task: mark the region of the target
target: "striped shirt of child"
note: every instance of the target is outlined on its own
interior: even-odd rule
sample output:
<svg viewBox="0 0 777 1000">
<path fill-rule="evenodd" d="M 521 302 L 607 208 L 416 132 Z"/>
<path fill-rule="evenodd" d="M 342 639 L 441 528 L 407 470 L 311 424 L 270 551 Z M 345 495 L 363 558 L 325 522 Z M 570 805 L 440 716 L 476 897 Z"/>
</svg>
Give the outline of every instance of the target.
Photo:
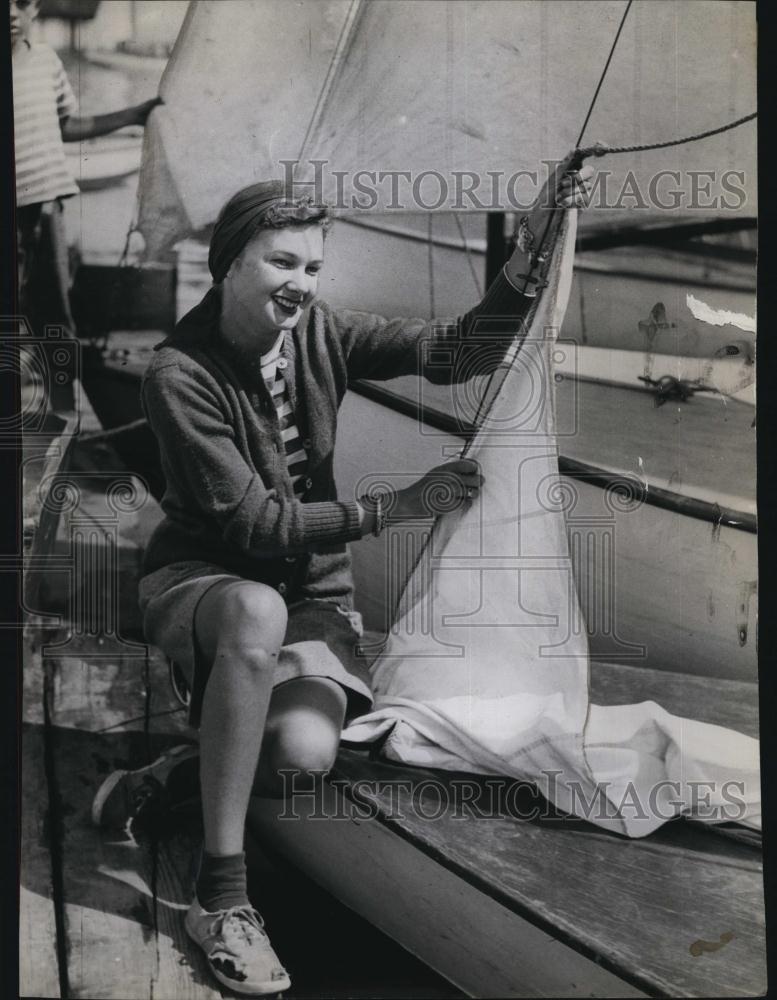
<svg viewBox="0 0 777 1000">
<path fill-rule="evenodd" d="M 285 359 L 279 356 L 285 334 L 281 333 L 271 350 L 260 358 L 262 377 L 271 394 L 280 426 L 285 451 L 287 466 L 295 495 L 302 495 L 306 489 L 306 476 L 308 464 L 307 454 L 302 445 L 301 438 L 296 424 L 283 373 L 286 366 Z"/>
<path fill-rule="evenodd" d="M 24 43 L 12 58 L 14 111 L 14 137 L 17 201 L 18 207 L 45 202 L 79 193 L 68 168 L 60 128 L 60 121 L 73 115 L 77 109 L 77 103 L 61 61 L 49 45 Z"/>
</svg>

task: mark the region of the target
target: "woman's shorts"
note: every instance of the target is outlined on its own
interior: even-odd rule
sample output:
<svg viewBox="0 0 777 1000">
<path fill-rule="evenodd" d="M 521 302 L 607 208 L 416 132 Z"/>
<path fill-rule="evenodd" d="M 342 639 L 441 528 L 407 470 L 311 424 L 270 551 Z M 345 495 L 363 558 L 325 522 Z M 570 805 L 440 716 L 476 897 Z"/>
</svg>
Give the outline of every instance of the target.
<svg viewBox="0 0 777 1000">
<path fill-rule="evenodd" d="M 274 687 L 298 678 L 321 677 L 332 679 L 343 687 L 347 696 L 347 719 L 367 712 L 372 704 L 369 677 L 369 658 L 359 654 L 358 642 L 362 632 L 360 614 L 328 600 L 316 599 L 289 603 L 287 631 L 277 662 Z M 198 647 L 194 627 L 196 611 L 200 600 L 214 584 L 224 580 L 250 582 L 216 565 L 198 561 L 172 563 L 142 578 L 139 589 L 139 600 L 146 640 L 161 649 L 184 672 L 191 690 L 189 721 L 192 726 L 199 726 L 203 695 L 211 666 Z"/>
</svg>

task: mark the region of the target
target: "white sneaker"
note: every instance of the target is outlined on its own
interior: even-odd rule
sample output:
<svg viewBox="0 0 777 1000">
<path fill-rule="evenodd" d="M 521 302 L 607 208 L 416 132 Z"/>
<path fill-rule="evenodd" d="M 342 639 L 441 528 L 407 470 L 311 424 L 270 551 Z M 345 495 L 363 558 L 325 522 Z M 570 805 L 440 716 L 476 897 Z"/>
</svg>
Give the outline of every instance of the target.
<svg viewBox="0 0 777 1000">
<path fill-rule="evenodd" d="M 290 978 L 274 952 L 264 928 L 263 920 L 256 910 L 249 906 L 235 907 L 214 912 L 206 912 L 195 898 L 185 917 L 185 927 L 188 934 L 204 951 L 210 968 L 219 982 L 238 993 L 258 995 L 277 993 L 290 988 Z"/>
</svg>

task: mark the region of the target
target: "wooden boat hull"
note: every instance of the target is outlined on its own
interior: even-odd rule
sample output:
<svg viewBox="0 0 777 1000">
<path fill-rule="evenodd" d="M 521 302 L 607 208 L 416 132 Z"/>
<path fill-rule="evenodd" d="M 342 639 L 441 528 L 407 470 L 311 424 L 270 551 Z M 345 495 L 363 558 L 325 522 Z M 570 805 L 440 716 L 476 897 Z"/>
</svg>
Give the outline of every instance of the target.
<svg viewBox="0 0 777 1000">
<path fill-rule="evenodd" d="M 757 549 L 755 533 L 683 513 L 647 502 L 615 511 L 607 506 L 606 491 L 592 479 L 579 475 L 569 481 L 578 499 L 567 517 L 581 605 L 588 622 L 589 641 L 593 657 L 706 676 L 753 681 L 758 677 L 755 640 Z M 464 439 L 451 434 L 421 433 L 415 419 L 352 392 L 342 407 L 336 461 L 337 480 L 342 497 L 362 493 L 370 476 L 401 485 L 461 449 Z M 352 549 L 359 607 L 369 628 L 385 630 L 416 551 L 408 542 L 387 556 L 387 547 L 394 544 L 391 532 L 379 539 L 363 541 Z M 408 470 L 407 455 L 413 455 L 414 466 Z"/>
<path fill-rule="evenodd" d="M 250 809 L 250 829 L 263 845 L 270 846 L 350 908 L 360 914 L 471 997 L 643 997 L 648 995 L 558 940 L 444 866 L 385 824 L 363 819 L 363 811 L 328 784 L 324 786 L 322 801 L 295 806 L 296 820 L 283 821 L 284 805 L 272 800 L 253 798 Z M 325 815 L 343 817 L 335 821 L 322 819 Z"/>
</svg>

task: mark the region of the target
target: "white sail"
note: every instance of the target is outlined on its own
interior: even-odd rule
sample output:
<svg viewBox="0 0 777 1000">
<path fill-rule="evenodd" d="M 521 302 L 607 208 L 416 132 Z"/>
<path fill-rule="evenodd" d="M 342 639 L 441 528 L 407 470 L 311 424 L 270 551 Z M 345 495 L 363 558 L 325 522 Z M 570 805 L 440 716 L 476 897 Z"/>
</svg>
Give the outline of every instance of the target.
<svg viewBox="0 0 777 1000">
<path fill-rule="evenodd" d="M 467 453 L 479 463 L 486 482 L 476 503 L 440 517 L 406 585 L 387 644 L 371 668 L 375 708 L 345 729 L 346 740 L 369 742 L 386 733 L 385 755 L 407 764 L 504 775 L 536 783 L 548 799 L 563 810 L 621 834 L 642 837 L 679 814 L 713 822 L 735 820 L 757 827 L 760 822 L 759 742 L 738 732 L 672 715 L 654 702 L 603 707 L 590 703 L 587 642 L 567 542 L 564 512 L 574 487 L 561 479 L 558 468 L 554 396 L 554 343 L 562 325 L 570 290 L 575 236 L 574 213 L 567 213 L 565 232 L 559 237 L 549 281 L 525 340 L 516 340 L 503 365 L 503 380 Z"/>
<path fill-rule="evenodd" d="M 212 223 L 224 202 L 242 186 L 279 175 L 281 160 L 297 157 L 327 74 L 350 7 L 350 0 L 192 0 L 160 85 L 164 105 L 156 108 L 146 128 L 139 186 L 138 226 L 145 238 L 147 256 L 154 259 L 174 242 Z"/>
<path fill-rule="evenodd" d="M 575 143 L 625 6 L 622 0 L 503 0 L 499 2 L 404 0 L 194 0 L 160 86 L 165 105 L 154 111 L 147 128 L 140 188 L 139 225 L 152 257 L 174 240 L 212 222 L 220 206 L 236 189 L 257 179 L 286 174 L 282 161 L 300 160 L 296 177 L 321 182 L 319 193 L 348 212 L 390 212 L 402 203 L 406 209 L 509 210 L 538 192 L 532 177 L 543 159 L 562 158 Z M 620 145 L 662 141 L 716 127 L 755 110 L 755 5 L 748 2 L 701 2 L 635 0 L 583 140 Z M 608 172 L 606 203 L 654 214 L 718 214 L 733 207 L 756 214 L 755 126 L 752 122 L 724 135 L 666 150 L 608 157 L 597 164 Z"/>
</svg>

